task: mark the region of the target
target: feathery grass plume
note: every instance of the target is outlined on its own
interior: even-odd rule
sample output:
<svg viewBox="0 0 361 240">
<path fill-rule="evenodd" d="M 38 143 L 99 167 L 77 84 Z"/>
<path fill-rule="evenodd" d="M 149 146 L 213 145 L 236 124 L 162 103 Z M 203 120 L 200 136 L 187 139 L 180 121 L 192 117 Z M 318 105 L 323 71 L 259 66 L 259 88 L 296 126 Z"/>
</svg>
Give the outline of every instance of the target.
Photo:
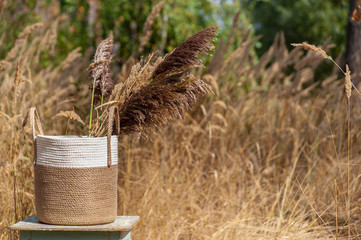
<svg viewBox="0 0 361 240">
<path fill-rule="evenodd" d="M 126 82 L 125 81 L 123 89 L 124 93 L 120 95 L 122 95 L 124 100 L 125 99 L 129 98 L 131 94 L 138 91 L 141 88 L 149 84 L 150 82 L 151 76 L 155 68 L 160 62 L 162 59 L 155 53 L 151 53 L 148 57 L 144 58 L 142 58 L 140 62 L 134 65 L 131 70 Z"/>
<path fill-rule="evenodd" d="M 143 35 L 141 39 L 140 44 L 138 48 L 138 54 L 142 52 L 144 47 L 148 42 L 153 32 L 151 28 L 156 18 L 157 18 L 165 3 L 165 1 L 162 1 L 160 2 L 152 8 L 150 15 L 147 18 L 143 28 Z"/>
<path fill-rule="evenodd" d="M 359 0 L 355 7 L 355 8 L 352 15 L 352 20 L 358 23 L 361 18 L 361 0 Z"/>
<path fill-rule="evenodd" d="M 314 52 L 316 54 L 326 59 L 333 60 L 332 57 L 331 57 L 328 55 L 327 54 L 324 50 L 318 47 L 317 47 L 314 45 L 309 44 L 305 42 L 304 42 L 300 44 L 294 44 L 296 43 L 291 44 L 292 46 L 297 47 L 301 47 L 305 49 L 306 50 L 310 50 Z"/>
<path fill-rule="evenodd" d="M 218 27 L 209 27 L 188 38 L 163 59 L 159 59 L 155 60 L 152 55 L 140 64 L 132 69 L 132 73 L 123 87 L 119 103 L 119 118 L 121 130 L 119 134 L 127 134 L 139 132 L 144 134 L 154 132 L 157 128 L 173 119 L 180 119 L 184 117 L 184 113 L 189 110 L 195 105 L 198 98 L 205 95 L 211 91 L 211 87 L 201 79 L 190 74 L 190 70 L 195 67 L 203 66 L 202 62 L 197 58 L 200 53 L 206 53 L 214 48 L 212 42 L 213 36 L 217 35 Z"/>
<path fill-rule="evenodd" d="M 349 69 L 349 67 L 346 63 L 345 81 L 345 89 L 346 95 L 348 100 L 350 100 L 352 87 L 351 77 L 351 73 Z"/>
<path fill-rule="evenodd" d="M 154 80 L 152 81 L 158 81 L 164 79 L 172 75 L 180 75 L 175 78 L 179 78 L 187 72 L 190 68 L 203 66 L 202 61 L 198 59 L 198 55 L 202 53 L 207 53 L 207 51 L 214 49 L 214 45 L 210 42 L 213 40 L 213 36 L 217 36 L 219 27 L 208 27 L 185 40 L 185 41 L 178 46 L 170 53 L 166 55 L 161 63 L 157 67 L 153 73 L 152 77 Z"/>
<path fill-rule="evenodd" d="M 94 58 L 93 63 L 89 66 L 88 70 L 89 74 L 89 77 L 92 82 L 89 87 L 92 91 L 91 100 L 90 116 L 89 120 L 88 135 L 91 136 L 91 128 L 93 111 L 94 101 L 94 97 L 96 96 L 101 99 L 100 105 L 103 105 L 103 99 L 111 94 L 114 88 L 114 84 L 110 76 L 111 75 L 110 71 L 110 67 L 111 55 L 113 44 L 113 37 L 111 33 L 111 36 L 104 40 L 98 45 Z M 101 121 L 102 109 L 101 107 L 101 111 L 99 120 Z"/>
<path fill-rule="evenodd" d="M 142 58 L 140 62 L 133 65 L 130 71 L 128 78 L 122 83 L 115 85 L 113 92 L 109 98 L 107 103 L 103 104 L 109 107 L 112 105 L 117 104 L 117 106 L 122 106 L 127 98 L 128 99 L 142 88 L 148 85 L 150 82 L 151 77 L 156 65 L 162 60 L 156 53 L 151 53 L 148 57 Z M 98 125 L 94 129 L 95 136 L 102 136 L 105 134 L 107 123 L 102 123 Z M 104 119 L 108 119 L 108 112 L 109 111 L 105 110 L 102 115 Z"/>
<path fill-rule="evenodd" d="M 82 124 L 83 125 L 85 125 L 84 121 L 82 120 L 80 116 L 73 111 L 63 111 L 59 112 L 59 113 L 55 115 L 55 119 L 64 118 L 68 118 L 68 119 L 76 121 Z"/>
<path fill-rule="evenodd" d="M 113 44 L 113 40 L 111 36 L 101 42 L 98 46 L 94 58 L 93 63 L 91 63 L 88 69 L 89 77 L 92 82 L 89 87 L 92 91 L 94 84 L 95 86 L 95 95 L 98 97 L 102 96 L 106 97 L 110 95 L 114 87 L 114 84 L 111 78 L 110 69 L 110 64 L 112 56 L 111 55 Z"/>
<path fill-rule="evenodd" d="M 180 119 L 184 117 L 184 113 L 192 108 L 195 104 L 199 96 L 205 95 L 211 91 L 211 87 L 201 80 L 191 75 L 189 75 L 183 78 L 183 82 L 171 85 L 155 84 L 151 84 L 141 89 L 124 102 L 119 112 L 119 118 L 122 134 L 127 134 L 135 132 L 144 132 L 153 131 L 157 128 L 173 119 Z"/>
</svg>

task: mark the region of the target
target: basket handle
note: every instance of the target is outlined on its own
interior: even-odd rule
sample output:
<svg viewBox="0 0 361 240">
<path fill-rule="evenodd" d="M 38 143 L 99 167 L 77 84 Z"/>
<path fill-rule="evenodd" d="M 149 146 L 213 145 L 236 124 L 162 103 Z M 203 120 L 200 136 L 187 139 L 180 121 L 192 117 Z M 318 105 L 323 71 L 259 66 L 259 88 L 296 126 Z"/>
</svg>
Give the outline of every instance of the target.
<svg viewBox="0 0 361 240">
<path fill-rule="evenodd" d="M 35 107 L 31 107 L 27 113 L 24 120 L 23 126 L 25 125 L 27 121 L 29 121 L 31 134 L 32 135 L 34 152 L 34 166 L 36 163 L 36 155 L 37 157 L 36 150 L 36 126 L 38 129 L 40 134 L 43 135 L 44 135 L 44 133 L 40 119 L 38 112 Z"/>
<path fill-rule="evenodd" d="M 113 131 L 113 129 L 114 117 L 116 121 L 116 134 L 119 134 L 120 130 L 120 129 L 119 115 L 114 113 L 116 113 L 118 108 L 116 106 L 112 106 L 109 110 L 108 130 L 107 135 L 107 164 L 109 168 L 111 165 L 111 138 Z"/>
</svg>

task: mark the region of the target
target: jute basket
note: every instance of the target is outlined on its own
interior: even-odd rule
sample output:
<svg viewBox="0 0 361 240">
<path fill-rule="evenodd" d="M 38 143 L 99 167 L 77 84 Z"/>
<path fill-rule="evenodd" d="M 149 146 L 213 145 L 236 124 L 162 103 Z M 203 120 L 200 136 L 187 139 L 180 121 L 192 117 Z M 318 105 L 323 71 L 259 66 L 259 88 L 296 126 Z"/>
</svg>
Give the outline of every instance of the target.
<svg viewBox="0 0 361 240">
<path fill-rule="evenodd" d="M 35 196 L 35 206 L 38 220 L 44 223 L 60 225 L 88 225 L 103 224 L 112 222 L 116 219 L 117 211 L 118 141 L 117 136 L 105 137 L 50 136 L 42 135 L 43 133 L 40 122 L 37 122 L 38 117 L 35 109 L 31 109 L 30 116 L 30 123 L 34 139 L 34 174 Z M 41 135 L 35 136 L 35 123 L 38 127 Z"/>
</svg>

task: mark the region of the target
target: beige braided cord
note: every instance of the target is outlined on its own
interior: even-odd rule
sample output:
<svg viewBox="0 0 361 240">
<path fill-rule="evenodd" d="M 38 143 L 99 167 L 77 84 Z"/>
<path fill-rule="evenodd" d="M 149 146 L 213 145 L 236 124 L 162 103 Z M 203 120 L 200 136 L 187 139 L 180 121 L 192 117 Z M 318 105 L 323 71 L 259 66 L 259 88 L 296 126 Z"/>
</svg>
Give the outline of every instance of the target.
<svg viewBox="0 0 361 240">
<path fill-rule="evenodd" d="M 118 114 L 115 114 L 117 109 L 117 107 L 116 106 L 112 106 L 109 110 L 108 127 L 107 139 L 108 161 L 108 167 L 110 167 L 111 163 L 111 138 L 113 130 L 114 116 L 116 119 L 116 126 L 117 132 L 115 133 L 119 134 L 120 131 L 119 118 Z"/>
<path fill-rule="evenodd" d="M 46 166 L 39 164 L 34 166 L 35 182 L 35 204 L 37 217 L 41 222 L 60 225 L 84 225 L 101 224 L 113 222 L 117 214 L 117 165 L 113 165 L 109 168 L 105 166 L 103 167 L 79 168 L 63 168 Z"/>
<path fill-rule="evenodd" d="M 36 127 L 37 125 L 40 134 L 43 135 L 45 135 L 44 134 L 41 122 L 40 123 L 40 118 L 37 111 L 35 107 L 31 107 L 28 113 L 29 120 L 30 124 L 31 133 L 33 137 L 33 141 L 35 141 L 36 135 Z"/>
<path fill-rule="evenodd" d="M 38 112 L 35 107 L 31 107 L 27 113 L 25 117 L 24 122 L 25 124 L 28 120 L 29 121 L 31 134 L 33 139 L 34 157 L 34 164 L 36 164 L 36 155 L 37 157 L 36 150 L 36 127 L 38 128 L 40 135 L 44 135 L 44 133 L 40 119 Z"/>
</svg>

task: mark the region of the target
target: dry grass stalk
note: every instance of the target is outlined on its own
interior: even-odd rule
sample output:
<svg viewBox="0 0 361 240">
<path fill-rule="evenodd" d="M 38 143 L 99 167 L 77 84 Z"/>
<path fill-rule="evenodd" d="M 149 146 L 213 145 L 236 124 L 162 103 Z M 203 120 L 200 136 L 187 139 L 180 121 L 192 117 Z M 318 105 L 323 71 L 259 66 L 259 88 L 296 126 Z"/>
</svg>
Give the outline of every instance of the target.
<svg viewBox="0 0 361 240">
<path fill-rule="evenodd" d="M 152 10 L 150 14 L 147 18 L 143 28 L 143 35 L 140 42 L 137 53 L 139 54 L 140 53 L 143 51 L 145 45 L 148 43 L 151 36 L 153 32 L 151 28 L 155 20 L 159 15 L 165 3 L 165 1 L 162 1 L 160 2 L 152 8 Z"/>
<path fill-rule="evenodd" d="M 59 113 L 55 115 L 55 119 L 64 118 L 65 118 L 76 121 L 82 124 L 82 125 L 86 125 L 85 124 L 84 122 L 78 114 L 76 114 L 74 110 L 72 111 L 62 111 Z"/>
<path fill-rule="evenodd" d="M 323 58 L 331 60 L 335 65 L 345 76 L 345 83 L 347 98 L 349 99 L 351 96 L 351 91 L 353 85 L 355 90 L 361 97 L 361 94 L 357 88 L 354 85 L 351 80 L 350 71 L 348 65 L 346 67 L 346 72 L 331 58 L 333 57 L 328 56 L 325 51 L 320 48 L 318 48 L 315 46 L 307 43 L 303 43 L 301 44 L 291 44 L 292 46 L 297 47 L 302 47 L 307 50 L 310 50 L 314 52 L 318 55 L 323 57 Z"/>
<path fill-rule="evenodd" d="M 40 54 L 45 50 L 51 50 L 53 53 L 55 50 L 55 46 L 57 42 L 57 37 L 59 21 L 59 18 L 57 18 L 51 25 L 51 26 L 43 35 L 39 43 L 39 48 L 37 49 L 36 56 L 36 61 L 39 61 L 40 57 Z"/>
<path fill-rule="evenodd" d="M 37 22 L 39 23 L 36 23 L 26 27 L 23 31 L 19 34 L 18 39 L 24 39 L 26 38 L 36 29 L 44 26 L 45 25 L 41 22 Z"/>
<path fill-rule="evenodd" d="M 345 81 L 345 88 L 347 99 L 350 100 L 352 87 L 351 77 L 351 73 L 349 69 L 349 67 L 346 63 Z"/>
<path fill-rule="evenodd" d="M 232 27 L 231 27 L 229 35 L 227 36 L 227 40 L 225 44 L 224 42 L 224 38 L 220 39 L 219 43 L 211 60 L 211 61 L 207 67 L 207 70 L 208 74 L 214 75 L 220 69 L 218 69 L 222 62 L 224 58 L 224 57 L 227 53 L 235 32 L 235 31 L 238 27 L 238 23 L 241 11 L 240 9 L 236 14 L 233 19 Z"/>
<path fill-rule="evenodd" d="M 49 50 L 50 49 L 53 51 L 55 51 L 55 46 L 57 41 L 58 33 L 59 18 L 52 24 L 52 25 L 49 31 L 49 34 L 46 42 L 49 46 Z"/>
<path fill-rule="evenodd" d="M 6 7 L 7 3 L 6 0 L 0 0 L 0 16 L 1 16 L 3 12 Z"/>
<path fill-rule="evenodd" d="M 22 81 L 21 80 L 22 68 L 20 66 L 20 62 L 17 62 L 16 71 L 15 70 L 14 86 L 13 86 L 15 95 L 14 93 L 13 105 L 13 109 L 16 109 L 17 104 L 18 100 L 18 98 L 20 91 L 20 85 Z"/>
<path fill-rule="evenodd" d="M 18 52 L 23 50 L 24 46 L 23 45 L 26 41 L 28 36 L 35 30 L 39 28 L 44 26 L 45 25 L 41 22 L 37 22 L 39 23 L 36 23 L 26 27 L 18 36 L 18 37 L 15 42 L 14 45 L 7 55 L 5 59 L 5 60 L 9 61 L 13 59 L 17 56 Z"/>
<path fill-rule="evenodd" d="M 315 46 L 316 45 L 309 44 L 305 42 L 304 42 L 300 44 L 291 44 L 292 46 L 297 47 L 301 47 L 305 49 L 306 50 L 310 50 L 312 51 L 319 56 L 320 56 L 326 59 L 333 60 L 324 50 L 320 48 Z"/>
<path fill-rule="evenodd" d="M 76 48 L 68 54 L 66 58 L 62 61 L 59 67 L 60 70 L 64 70 L 70 67 L 74 62 L 76 60 L 82 56 L 81 52 L 81 48 L 79 47 L 77 48 Z"/>
<path fill-rule="evenodd" d="M 356 5 L 352 15 L 352 20 L 358 23 L 361 18 L 361 0 L 359 0 Z"/>
<path fill-rule="evenodd" d="M 4 69 L 5 67 L 6 66 L 10 64 L 11 63 L 5 60 L 1 60 L 0 63 L 0 70 Z"/>
<path fill-rule="evenodd" d="M 98 46 L 92 64 L 88 67 L 89 77 L 92 82 L 89 86 L 91 90 L 95 83 L 95 95 L 99 97 L 103 96 L 106 97 L 110 95 L 114 87 L 113 79 L 111 79 L 110 66 L 112 49 L 113 45 L 113 40 L 111 36 L 101 42 Z"/>
</svg>

